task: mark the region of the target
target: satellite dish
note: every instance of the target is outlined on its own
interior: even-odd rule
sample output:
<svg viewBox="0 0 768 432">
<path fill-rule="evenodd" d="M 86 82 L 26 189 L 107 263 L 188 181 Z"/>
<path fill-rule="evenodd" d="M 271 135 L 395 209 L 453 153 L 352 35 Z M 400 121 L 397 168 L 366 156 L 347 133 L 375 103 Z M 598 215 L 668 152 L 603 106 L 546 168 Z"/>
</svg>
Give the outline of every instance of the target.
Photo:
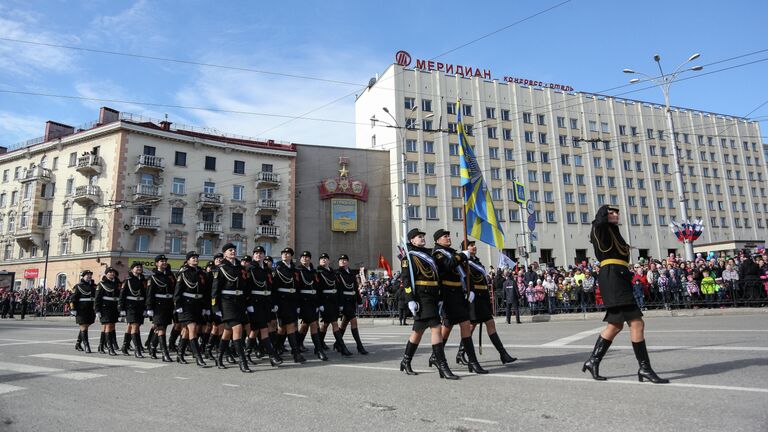
<svg viewBox="0 0 768 432">
<path fill-rule="evenodd" d="M 369 88 L 373 86 L 377 81 L 378 80 L 374 77 L 370 78 L 368 85 Z"/>
</svg>

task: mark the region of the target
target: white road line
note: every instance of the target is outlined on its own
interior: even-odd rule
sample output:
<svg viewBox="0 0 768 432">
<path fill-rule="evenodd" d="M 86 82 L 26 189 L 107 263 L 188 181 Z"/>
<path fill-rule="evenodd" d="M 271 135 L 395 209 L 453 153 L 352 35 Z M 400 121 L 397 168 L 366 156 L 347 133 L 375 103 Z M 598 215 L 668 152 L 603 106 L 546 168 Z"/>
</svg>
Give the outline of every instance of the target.
<svg viewBox="0 0 768 432">
<path fill-rule="evenodd" d="M 240 385 L 226 383 L 222 383 L 223 386 L 230 387 L 240 387 Z"/>
<path fill-rule="evenodd" d="M 713 330 L 696 329 L 698 330 L 645 330 L 645 333 L 711 333 L 716 332 L 735 333 L 758 332 L 768 332 L 768 330 L 757 330 L 753 329 L 741 330 L 711 329 Z"/>
<path fill-rule="evenodd" d="M 143 362 L 104 357 L 95 355 L 88 356 L 84 355 L 79 356 L 75 355 L 70 355 L 51 353 L 32 354 L 28 357 L 55 359 L 55 360 L 74 361 L 83 363 L 96 364 L 104 366 L 120 366 L 131 367 L 141 369 L 152 369 L 166 366 L 164 364 Z"/>
<path fill-rule="evenodd" d="M 148 372 L 144 371 L 138 370 L 133 372 L 135 372 L 136 373 L 141 374 L 145 374 Z"/>
<path fill-rule="evenodd" d="M 309 396 L 299 394 L 291 393 L 283 393 L 283 395 L 300 398 L 306 398 Z"/>
<path fill-rule="evenodd" d="M 562 377 L 531 375 L 520 375 L 500 373 L 491 373 L 487 375 L 477 375 L 478 377 L 493 378 L 500 377 L 505 378 L 553 381 L 580 382 L 600 385 L 602 383 L 632 385 L 652 385 L 645 383 L 641 383 L 637 381 L 610 379 L 606 381 L 598 381 L 588 378 Z M 745 387 L 681 383 L 674 382 L 667 384 L 654 386 L 661 388 L 683 388 L 706 389 L 760 393 L 768 393 L 768 388 Z M 358 365 L 331 365 L 329 366 L 351 368 L 396 371 L 400 372 L 398 368 L 375 367 Z M 474 374 L 462 373 L 453 372 L 461 377 L 474 376 Z M 423 371 L 419 370 L 418 373 L 424 373 L 430 371 Z"/>
<path fill-rule="evenodd" d="M 74 338 L 68 338 L 70 339 L 50 340 L 46 341 L 34 340 L 26 340 L 18 342 L 14 342 L 4 343 L 0 344 L 0 347 L 5 346 L 25 345 L 48 344 L 57 344 L 65 342 L 69 342 L 70 343 L 74 342 Z"/>
<path fill-rule="evenodd" d="M 106 375 L 83 372 L 69 372 L 63 369 L 53 368 L 22 364 L 2 362 L 0 362 L 0 371 L 7 371 L 20 373 L 37 374 L 50 375 L 54 377 L 73 380 L 84 380 L 102 377 Z"/>
<path fill-rule="evenodd" d="M 657 351 L 670 350 L 682 350 L 705 351 L 768 351 L 768 347 L 756 347 L 734 346 L 695 346 L 673 345 L 669 346 L 665 345 L 660 345 L 658 346 L 648 346 L 649 350 Z M 567 345 L 559 348 L 569 348 L 590 350 L 594 347 L 591 345 Z M 612 345 L 610 349 L 631 350 L 634 349 L 628 345 L 623 346 L 619 345 Z"/>
<path fill-rule="evenodd" d="M 486 424 L 499 424 L 497 423 L 499 422 L 490 420 L 473 418 L 465 417 L 460 418 L 460 419 L 465 421 L 481 423 Z"/>
<path fill-rule="evenodd" d="M 541 346 L 546 347 L 559 347 L 564 346 L 570 343 L 587 337 L 595 334 L 603 330 L 603 327 L 597 328 L 580 332 L 573 335 L 558 339 L 541 345 Z"/>
<path fill-rule="evenodd" d="M 26 388 L 5 384 L 0 384 L 0 394 L 3 394 L 21 390 L 23 390 Z"/>
<path fill-rule="evenodd" d="M 173 378 L 176 378 L 174 379 L 183 380 L 187 380 L 190 378 L 177 376 Z"/>
</svg>

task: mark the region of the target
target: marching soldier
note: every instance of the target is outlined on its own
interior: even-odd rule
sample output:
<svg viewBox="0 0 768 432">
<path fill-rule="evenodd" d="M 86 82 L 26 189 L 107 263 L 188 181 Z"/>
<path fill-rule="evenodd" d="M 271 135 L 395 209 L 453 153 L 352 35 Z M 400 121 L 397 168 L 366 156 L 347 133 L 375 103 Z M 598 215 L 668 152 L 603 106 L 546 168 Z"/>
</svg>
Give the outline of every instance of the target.
<svg viewBox="0 0 768 432">
<path fill-rule="evenodd" d="M 277 302 L 277 311 L 280 329 L 279 333 L 283 334 L 288 339 L 293 357 L 295 363 L 303 363 L 307 360 L 301 354 L 296 334 L 297 311 L 298 305 L 296 286 L 297 272 L 292 260 L 294 253 L 293 248 L 287 247 L 281 251 L 281 260 L 273 272 L 273 292 L 276 296 Z M 285 339 L 281 339 L 278 343 L 279 348 Z"/>
<path fill-rule="evenodd" d="M 471 331 L 469 319 L 469 305 L 474 299 L 474 294 L 471 290 L 466 294 L 463 280 L 466 273 L 463 268 L 468 260 L 469 252 L 459 253 L 450 247 L 452 243 L 449 230 L 439 229 L 433 235 L 435 245 L 432 254 L 439 270 L 441 299 L 443 303 L 444 317 L 442 331 L 443 345 L 447 341 L 453 325 L 458 324 L 461 332 L 461 344 L 468 358 L 468 368 L 470 372 L 481 374 L 489 373 L 478 363 L 471 336 Z"/>
<path fill-rule="evenodd" d="M 104 275 L 97 286 L 94 303 L 96 316 L 100 321 L 102 328 L 99 347 L 98 351 L 103 354 L 105 346 L 111 356 L 115 356 L 118 348 L 115 330 L 115 324 L 118 320 L 118 299 L 120 283 L 117 270 L 112 267 L 107 267 Z"/>
<path fill-rule="evenodd" d="M 300 318 L 302 322 L 299 334 L 300 342 L 306 335 L 309 330 L 314 347 L 314 353 L 321 361 L 327 361 L 328 357 L 325 353 L 318 337 L 318 313 L 321 306 L 319 301 L 317 289 L 317 274 L 311 262 L 311 253 L 305 250 L 300 257 L 300 265 L 298 273 Z"/>
<path fill-rule="evenodd" d="M 451 372 L 445 357 L 443 342 L 440 326 L 440 288 L 438 267 L 430 251 L 426 246 L 425 233 L 416 227 L 408 232 L 407 237 L 408 241 L 406 255 L 401 259 L 401 264 L 405 295 L 408 302 L 408 306 L 414 318 L 412 331 L 406 346 L 404 355 L 399 368 L 408 375 L 418 375 L 411 367 L 411 362 L 420 342 L 424 332 L 428 327 L 431 331 L 431 341 L 433 353 L 440 378 L 455 380 L 460 378 Z"/>
<path fill-rule="evenodd" d="M 146 307 L 148 316 L 152 319 L 154 327 L 154 332 L 151 340 L 149 349 L 150 355 L 153 359 L 157 359 L 157 348 L 159 343 L 162 354 L 162 362 L 172 362 L 167 344 L 166 333 L 166 329 L 173 321 L 174 308 L 173 295 L 176 284 L 176 279 L 172 272 L 168 267 L 167 258 L 163 255 L 159 255 L 155 257 L 156 267 L 148 282 Z"/>
<path fill-rule="evenodd" d="M 362 298 L 360 294 L 357 279 L 355 274 L 351 272 L 348 266 L 349 262 L 349 257 L 345 254 L 339 255 L 337 274 L 337 284 L 342 294 L 341 299 L 340 310 L 342 317 L 342 322 L 339 330 L 342 337 L 343 338 L 347 325 L 351 325 L 353 337 L 356 343 L 356 347 L 359 354 L 367 356 L 368 352 L 364 347 L 360 338 L 356 313 L 357 305 L 362 304 Z M 337 342 L 333 348 L 339 352 L 342 348 Z"/>
<path fill-rule="evenodd" d="M 198 344 L 197 331 L 204 321 L 204 316 L 210 314 L 210 308 L 211 300 L 205 288 L 205 274 L 198 266 L 199 255 L 195 251 L 191 251 L 186 254 L 186 261 L 179 271 L 174 294 L 174 306 L 180 323 L 186 331 L 186 335 L 182 338 L 178 348 L 177 362 L 183 364 L 188 363 L 184 357 L 188 345 L 199 367 L 208 367 L 202 357 L 201 349 Z"/>
<path fill-rule="evenodd" d="M 213 356 L 213 351 L 218 349 L 224 329 L 219 316 L 215 314 L 210 314 L 206 316 L 209 328 L 209 335 L 208 344 L 206 350 L 206 357 L 216 361 L 216 357 Z M 223 253 L 218 253 L 214 255 L 212 265 L 206 267 L 206 281 L 205 288 L 209 298 L 213 285 L 213 280 L 218 277 L 218 269 L 223 259 Z"/>
<path fill-rule="evenodd" d="M 514 362 L 517 358 L 510 356 L 504 347 L 496 331 L 495 322 L 492 315 L 492 304 L 488 284 L 487 274 L 483 265 L 476 255 L 477 248 L 474 241 L 466 240 L 462 243 L 462 249 L 468 251 L 470 255 L 468 263 L 469 265 L 469 278 L 470 288 L 474 295 L 474 301 L 470 304 L 470 308 L 469 312 L 471 325 L 471 334 L 478 324 L 485 323 L 488 336 L 499 353 L 502 364 Z M 456 359 L 457 363 L 467 365 L 467 362 L 464 357 L 465 352 L 462 344 L 459 349 Z"/>
<path fill-rule="evenodd" d="M 319 265 L 317 270 L 318 280 L 318 288 L 321 302 L 320 313 L 322 320 L 322 325 L 319 331 L 319 340 L 324 349 L 329 349 L 325 344 L 324 340 L 329 324 L 332 328 L 332 332 L 341 355 L 347 357 L 353 355 L 349 351 L 344 342 L 338 326 L 339 310 L 339 305 L 342 303 L 341 292 L 337 287 L 335 271 L 330 266 L 330 256 L 326 253 L 320 254 Z"/>
<path fill-rule="evenodd" d="M 271 298 L 270 297 L 271 307 L 267 325 L 269 337 L 271 343 L 278 357 L 284 350 L 282 345 L 279 347 L 277 346 L 278 338 L 277 330 L 278 326 L 277 320 L 278 300 L 276 296 L 277 292 L 274 288 L 273 269 L 274 259 L 270 256 L 265 256 L 264 261 L 264 266 L 270 274 Z"/>
<path fill-rule="evenodd" d="M 132 263 L 128 279 L 124 280 L 119 299 L 118 306 L 121 316 L 125 316 L 128 324 L 127 332 L 135 347 L 134 352 L 135 358 L 144 358 L 142 351 L 142 346 L 139 333 L 139 328 L 143 324 L 146 300 L 146 280 L 143 275 L 143 266 L 141 262 L 136 261 Z M 122 349 L 123 355 L 128 355 L 129 338 L 125 338 Z"/>
<path fill-rule="evenodd" d="M 211 296 L 211 302 L 216 315 L 220 317 L 226 331 L 223 335 L 218 356 L 217 365 L 220 369 L 225 369 L 223 358 L 229 347 L 229 337 L 233 340 L 238 357 L 241 372 L 247 373 L 251 372 L 245 354 L 243 339 L 243 326 L 248 323 L 247 313 L 255 312 L 253 307 L 248 305 L 250 293 L 246 292 L 245 271 L 236 257 L 236 248 L 234 244 L 228 243 L 222 248 L 224 258 L 213 281 Z"/>
<path fill-rule="evenodd" d="M 74 290 L 69 299 L 70 307 L 70 314 L 74 316 L 80 329 L 75 347 L 77 351 L 84 351 L 87 353 L 92 353 L 89 342 L 88 333 L 89 326 L 95 322 L 95 313 L 93 304 L 95 295 L 95 286 L 92 280 L 93 271 L 87 270 L 83 270 L 81 274 L 80 282 L 75 286 Z"/>
<path fill-rule="evenodd" d="M 249 314 L 250 331 L 248 337 L 249 350 L 253 348 L 258 337 L 259 343 L 259 350 L 269 355 L 271 365 L 275 367 L 282 363 L 282 359 L 277 355 L 269 337 L 269 330 L 268 323 L 272 314 L 272 300 L 271 296 L 272 282 L 271 267 L 267 267 L 264 261 L 265 255 L 265 249 L 261 246 L 256 246 L 253 251 L 253 260 L 247 270 L 248 286 L 250 290 L 250 305 L 255 311 Z"/>
</svg>

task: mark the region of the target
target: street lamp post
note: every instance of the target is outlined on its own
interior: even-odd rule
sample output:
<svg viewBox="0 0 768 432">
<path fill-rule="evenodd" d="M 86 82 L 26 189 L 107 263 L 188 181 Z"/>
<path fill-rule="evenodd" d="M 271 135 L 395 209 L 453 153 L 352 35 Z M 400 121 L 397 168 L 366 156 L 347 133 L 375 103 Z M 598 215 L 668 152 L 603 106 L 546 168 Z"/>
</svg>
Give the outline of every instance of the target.
<svg viewBox="0 0 768 432">
<path fill-rule="evenodd" d="M 405 135 L 402 131 L 403 128 L 387 107 L 383 107 L 383 111 L 391 117 L 394 123 L 394 127 L 396 128 L 396 134 L 399 136 L 398 143 L 401 148 L 401 155 L 400 155 L 402 170 L 403 170 L 402 175 L 400 197 L 399 202 L 401 209 L 401 218 L 402 236 L 405 240 L 408 230 L 408 214 L 407 191 L 407 182 L 406 167 L 407 157 L 405 141 Z M 414 113 L 418 106 L 415 105 L 410 111 L 410 113 Z"/>
<path fill-rule="evenodd" d="M 701 66 L 695 66 L 684 68 L 684 66 L 700 57 L 700 53 L 695 53 L 677 67 L 671 74 L 664 74 L 660 61 L 660 55 L 654 55 L 654 60 L 657 64 L 661 75 L 657 77 L 653 77 L 641 72 L 637 72 L 631 69 L 623 69 L 624 73 L 641 75 L 645 77 L 650 81 L 661 87 L 665 100 L 667 124 L 670 131 L 670 137 L 672 145 L 672 154 L 674 161 L 674 171 L 678 192 L 680 217 L 682 221 L 688 220 L 688 207 L 684 189 L 683 174 L 680 164 L 679 153 L 669 99 L 669 88 L 681 72 L 688 71 L 699 71 L 704 68 Z M 691 240 L 685 239 L 684 244 L 685 257 L 687 261 L 692 261 L 694 257 L 693 250 L 693 246 Z M 634 78 L 629 81 L 633 84 L 642 81 L 638 78 Z"/>
</svg>

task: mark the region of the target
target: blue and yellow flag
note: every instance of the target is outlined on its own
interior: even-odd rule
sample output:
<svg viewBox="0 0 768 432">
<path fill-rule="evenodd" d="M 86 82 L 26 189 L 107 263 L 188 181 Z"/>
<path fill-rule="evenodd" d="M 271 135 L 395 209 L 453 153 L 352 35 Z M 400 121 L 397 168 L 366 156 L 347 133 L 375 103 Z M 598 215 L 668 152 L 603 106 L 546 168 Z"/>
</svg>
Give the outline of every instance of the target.
<svg viewBox="0 0 768 432">
<path fill-rule="evenodd" d="M 500 249 L 504 249 L 504 235 L 501 227 L 497 219 L 490 192 L 486 185 L 464 127 L 462 119 L 462 111 L 461 102 L 457 101 L 456 107 L 459 144 L 461 186 L 464 186 L 465 212 L 465 218 L 468 234 L 481 241 Z"/>
</svg>

